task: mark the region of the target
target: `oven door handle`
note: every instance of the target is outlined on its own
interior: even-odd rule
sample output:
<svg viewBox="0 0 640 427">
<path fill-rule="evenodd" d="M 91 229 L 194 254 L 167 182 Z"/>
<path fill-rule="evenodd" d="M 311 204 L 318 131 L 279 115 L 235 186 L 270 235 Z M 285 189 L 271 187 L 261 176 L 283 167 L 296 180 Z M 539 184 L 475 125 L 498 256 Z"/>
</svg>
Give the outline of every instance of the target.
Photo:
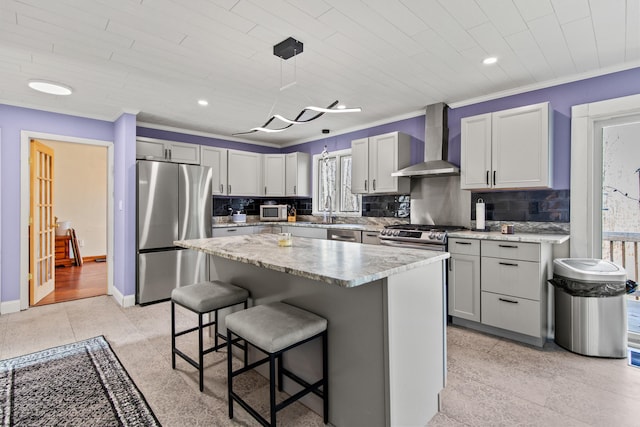
<svg viewBox="0 0 640 427">
<path fill-rule="evenodd" d="M 380 239 L 380 244 L 383 245 L 396 247 L 403 248 L 413 248 L 425 250 L 429 250 L 441 252 L 445 252 L 445 245 L 429 244 L 414 244 L 406 242 L 398 242 L 384 239 Z"/>
</svg>

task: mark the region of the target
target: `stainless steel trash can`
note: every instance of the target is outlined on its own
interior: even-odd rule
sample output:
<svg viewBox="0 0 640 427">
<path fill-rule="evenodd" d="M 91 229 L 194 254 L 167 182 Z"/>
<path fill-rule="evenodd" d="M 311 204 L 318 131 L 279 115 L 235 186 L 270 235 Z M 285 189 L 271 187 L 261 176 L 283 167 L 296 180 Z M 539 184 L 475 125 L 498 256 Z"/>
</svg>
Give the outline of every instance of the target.
<svg viewBox="0 0 640 427">
<path fill-rule="evenodd" d="M 553 268 L 553 280 L 549 280 L 554 286 L 555 342 L 567 350 L 583 355 L 603 357 L 623 358 L 627 356 L 627 310 L 625 298 L 626 290 L 626 271 L 616 264 L 604 260 L 584 258 L 554 259 Z"/>
</svg>

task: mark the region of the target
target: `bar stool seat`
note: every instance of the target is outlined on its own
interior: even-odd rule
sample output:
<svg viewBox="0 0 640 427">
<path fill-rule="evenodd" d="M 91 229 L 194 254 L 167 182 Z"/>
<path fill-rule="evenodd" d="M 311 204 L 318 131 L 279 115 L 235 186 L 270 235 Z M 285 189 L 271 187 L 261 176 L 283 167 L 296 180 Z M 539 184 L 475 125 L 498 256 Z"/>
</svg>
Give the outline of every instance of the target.
<svg viewBox="0 0 640 427">
<path fill-rule="evenodd" d="M 234 335 L 268 356 L 233 372 L 231 358 L 228 358 L 228 382 L 229 418 L 233 418 L 233 402 L 237 402 L 264 426 L 276 425 L 276 412 L 311 392 L 323 398 L 324 423 L 328 423 L 328 361 L 327 320 L 317 315 L 285 303 L 277 302 L 253 307 L 249 309 L 231 314 L 226 317 L 227 341 L 229 347 Z M 270 423 L 233 391 L 233 378 L 267 362 L 269 363 L 270 399 Z M 323 374 L 321 379 L 310 384 L 282 366 L 282 354 L 289 350 L 317 338 L 322 338 L 322 368 Z M 278 390 L 282 391 L 282 381 L 283 375 L 300 384 L 304 389 L 278 404 L 275 403 L 276 378 Z M 275 365 L 277 361 L 277 375 Z"/>
<path fill-rule="evenodd" d="M 172 368 L 175 369 L 176 354 L 177 355 L 199 370 L 199 390 L 203 392 L 203 356 L 226 346 L 226 340 L 226 335 L 220 334 L 218 330 L 218 310 L 238 304 L 243 304 L 246 310 L 249 293 L 246 289 L 218 280 L 202 282 L 173 289 L 171 296 L 172 346 Z M 176 337 L 189 333 L 198 331 L 199 338 L 198 363 L 176 347 Z M 177 332 L 175 328 L 175 307 L 176 303 L 198 315 L 198 326 Z M 203 337 L 205 327 L 214 325 L 214 346 L 204 350 Z M 204 324 L 203 315 L 215 312 L 213 321 Z M 232 343 L 245 351 L 245 365 L 247 360 L 246 347 L 237 343 L 241 340 L 237 339 Z M 225 340 L 225 342 L 219 344 L 219 338 Z"/>
</svg>

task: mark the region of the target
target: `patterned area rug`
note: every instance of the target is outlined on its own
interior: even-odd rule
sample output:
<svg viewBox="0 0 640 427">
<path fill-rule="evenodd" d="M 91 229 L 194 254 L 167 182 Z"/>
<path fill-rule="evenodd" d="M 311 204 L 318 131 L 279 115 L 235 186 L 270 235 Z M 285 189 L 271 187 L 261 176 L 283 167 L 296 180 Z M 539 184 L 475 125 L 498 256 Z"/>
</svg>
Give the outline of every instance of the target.
<svg viewBox="0 0 640 427">
<path fill-rule="evenodd" d="M 41 351 L 27 355 L 0 361 L 0 421 L 3 426 L 87 426 L 161 426 L 140 392 L 103 336 L 86 340 Z"/>
</svg>

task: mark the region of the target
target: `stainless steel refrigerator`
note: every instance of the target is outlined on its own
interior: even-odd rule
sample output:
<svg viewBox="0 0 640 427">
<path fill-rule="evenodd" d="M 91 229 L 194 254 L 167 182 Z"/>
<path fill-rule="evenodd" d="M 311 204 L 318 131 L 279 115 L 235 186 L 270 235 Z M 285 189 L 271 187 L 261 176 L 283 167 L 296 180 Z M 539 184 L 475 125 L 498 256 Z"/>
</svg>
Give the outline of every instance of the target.
<svg viewBox="0 0 640 427">
<path fill-rule="evenodd" d="M 207 256 L 203 253 L 174 246 L 173 241 L 211 237 L 212 229 L 212 171 L 210 167 L 162 162 L 139 160 L 137 164 L 137 267 L 136 302 L 140 305 L 169 299 L 172 289 L 206 280 L 208 276 Z"/>
</svg>

